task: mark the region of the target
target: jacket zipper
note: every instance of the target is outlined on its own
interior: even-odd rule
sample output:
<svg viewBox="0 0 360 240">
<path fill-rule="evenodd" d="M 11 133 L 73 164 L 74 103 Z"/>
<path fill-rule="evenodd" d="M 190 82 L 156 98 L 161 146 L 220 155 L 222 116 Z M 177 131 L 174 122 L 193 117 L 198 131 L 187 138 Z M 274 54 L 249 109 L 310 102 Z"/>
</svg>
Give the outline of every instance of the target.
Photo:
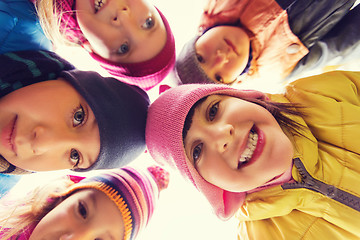
<svg viewBox="0 0 360 240">
<path fill-rule="evenodd" d="M 299 158 L 294 158 L 294 163 L 300 174 L 303 180 L 300 182 L 284 183 L 282 186 L 283 189 L 289 189 L 304 188 L 318 192 L 345 205 L 354 209 L 360 212 L 360 198 L 354 195 L 337 188 L 335 186 L 324 183 L 318 180 L 313 178 L 308 172 L 303 164 Z"/>
</svg>

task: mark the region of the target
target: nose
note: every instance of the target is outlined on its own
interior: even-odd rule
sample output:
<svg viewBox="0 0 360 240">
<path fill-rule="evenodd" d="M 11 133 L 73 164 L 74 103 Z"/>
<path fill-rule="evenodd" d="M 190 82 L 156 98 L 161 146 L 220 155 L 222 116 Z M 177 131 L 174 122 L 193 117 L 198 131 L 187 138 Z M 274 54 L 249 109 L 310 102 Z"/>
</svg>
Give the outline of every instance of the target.
<svg viewBox="0 0 360 240">
<path fill-rule="evenodd" d="M 214 136 L 215 141 L 214 141 L 216 146 L 215 146 L 218 152 L 219 151 L 221 153 L 226 151 L 233 140 L 234 130 L 234 129 L 233 125 L 229 124 L 222 124 L 224 125 L 214 126 Z"/>
<path fill-rule="evenodd" d="M 66 233 L 64 234 L 62 234 L 59 238 L 59 240 L 69 240 L 74 239 L 72 234 Z"/>
<path fill-rule="evenodd" d="M 35 155 L 40 155 L 44 153 L 58 148 L 62 146 L 65 147 L 68 145 L 74 145 L 74 143 L 78 140 L 76 139 L 75 138 L 75 134 L 72 133 L 63 129 L 56 129 L 43 126 L 38 126 L 33 129 L 31 144 L 31 146 L 32 150 Z"/>
<path fill-rule="evenodd" d="M 76 232 L 76 231 L 73 233 L 66 233 L 62 234 L 59 238 L 59 240 L 81 240 L 90 239 L 88 235 L 87 236 L 86 232 Z"/>
<path fill-rule="evenodd" d="M 126 25 L 127 18 L 129 17 L 130 12 L 130 8 L 128 6 L 124 5 L 118 5 L 117 7 L 116 5 L 114 17 L 112 19 L 112 23 L 113 25 L 118 27 L 124 25 L 124 24 Z"/>
<path fill-rule="evenodd" d="M 214 66 L 218 65 L 218 66 L 222 67 L 221 66 L 229 62 L 229 60 L 225 52 L 219 49 L 215 51 L 217 52 L 216 53 L 214 59 Z"/>
</svg>

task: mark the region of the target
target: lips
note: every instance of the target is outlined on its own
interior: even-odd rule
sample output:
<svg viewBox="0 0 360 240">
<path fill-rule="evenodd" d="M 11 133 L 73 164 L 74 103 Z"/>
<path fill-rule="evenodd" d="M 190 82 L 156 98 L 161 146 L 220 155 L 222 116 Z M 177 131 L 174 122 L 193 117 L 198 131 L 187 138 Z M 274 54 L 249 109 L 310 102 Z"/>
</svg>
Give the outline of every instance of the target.
<svg viewBox="0 0 360 240">
<path fill-rule="evenodd" d="M 239 53 L 238 53 L 236 48 L 234 44 L 229 40 L 228 39 L 224 39 L 225 43 L 229 46 L 236 55 L 239 55 Z"/>
<path fill-rule="evenodd" d="M 238 165 L 237 168 L 240 169 L 246 166 L 248 166 L 255 162 L 257 158 L 261 155 L 264 145 L 265 141 L 265 137 L 263 133 L 260 129 L 255 126 L 252 126 L 254 127 L 250 130 L 248 138 L 246 147 L 242 153 L 238 161 Z"/>
<path fill-rule="evenodd" d="M 14 141 L 16 134 L 16 128 L 17 116 L 16 116 L 2 129 L 1 134 L 1 142 L 4 147 L 16 153 L 16 147 L 14 143 Z"/>
</svg>

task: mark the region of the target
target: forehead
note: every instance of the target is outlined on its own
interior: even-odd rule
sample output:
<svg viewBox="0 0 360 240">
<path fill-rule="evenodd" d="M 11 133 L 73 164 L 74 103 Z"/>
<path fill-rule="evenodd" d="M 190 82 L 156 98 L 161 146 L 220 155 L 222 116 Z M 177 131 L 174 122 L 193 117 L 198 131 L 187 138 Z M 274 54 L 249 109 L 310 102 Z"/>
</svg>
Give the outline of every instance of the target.
<svg viewBox="0 0 360 240">
<path fill-rule="evenodd" d="M 200 36 L 195 45 L 196 46 L 201 46 L 208 41 L 218 41 L 222 40 L 224 34 L 231 33 L 232 29 L 228 26 L 218 26 L 209 29 Z"/>
<path fill-rule="evenodd" d="M 189 142 L 189 133 L 206 124 L 206 113 L 207 109 L 211 102 L 212 102 L 217 99 L 220 99 L 227 96 L 225 95 L 220 95 L 214 94 L 216 95 L 209 95 L 204 97 L 200 99 L 194 104 L 189 112 L 187 117 L 185 121 L 184 130 L 185 128 L 187 132 L 184 139 L 184 144 L 186 147 L 186 142 Z"/>
<path fill-rule="evenodd" d="M 10 99 L 13 101 L 18 101 L 20 100 L 24 102 L 37 101 L 45 101 L 50 104 L 56 99 L 65 99 L 63 100 L 74 98 L 83 98 L 76 90 L 72 85 L 62 78 L 57 78 L 59 79 L 45 81 L 29 85 L 16 90 L 10 93 L 4 97 L 0 99 L 0 101 L 3 99 Z"/>
<path fill-rule="evenodd" d="M 165 25 L 159 13 L 153 5 L 148 5 L 152 14 L 139 13 L 141 20 L 137 25 L 128 25 L 126 29 L 118 30 L 115 31 L 112 27 L 106 31 L 103 31 L 95 35 L 88 35 L 88 40 L 90 43 L 93 51 L 102 57 L 113 62 L 124 63 L 136 63 L 150 60 L 159 54 L 167 43 L 167 33 Z M 141 25 L 144 24 L 146 19 L 151 16 L 155 20 L 155 24 L 153 28 L 147 30 L 142 28 Z M 126 42 L 130 45 L 130 51 L 124 55 L 118 55 L 117 50 Z M 107 28 L 107 25 L 102 27 Z"/>
<path fill-rule="evenodd" d="M 90 227 L 96 232 L 108 237 L 107 239 L 119 240 L 123 239 L 124 233 L 124 223 L 120 211 L 114 201 L 102 191 L 92 188 L 84 188 L 86 189 L 81 189 L 73 193 L 70 197 L 73 197 L 72 201 L 76 202 L 80 200 L 86 200 L 94 206 L 89 207 L 89 218 L 94 222 L 89 223 Z"/>
</svg>

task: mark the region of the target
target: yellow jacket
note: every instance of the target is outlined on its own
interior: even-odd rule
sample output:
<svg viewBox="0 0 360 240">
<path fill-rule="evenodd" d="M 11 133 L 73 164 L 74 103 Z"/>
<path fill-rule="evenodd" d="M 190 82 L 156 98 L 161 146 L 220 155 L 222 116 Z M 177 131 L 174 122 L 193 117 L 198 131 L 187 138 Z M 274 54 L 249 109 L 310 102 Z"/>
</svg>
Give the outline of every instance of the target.
<svg viewBox="0 0 360 240">
<path fill-rule="evenodd" d="M 271 95 L 270 97 L 273 101 L 299 103 L 306 107 L 299 110 L 306 114 L 304 118 L 296 117 L 292 118 L 308 127 L 304 132 L 307 138 L 296 136 L 286 132 L 293 143 L 295 151 L 294 160 L 297 166 L 303 165 L 309 175 L 304 179 L 298 169 L 294 164 L 292 171 L 292 177 L 296 182 L 292 184 L 287 183 L 247 195 L 245 203 L 237 212 L 235 217 L 240 221 L 238 231 L 238 239 L 288 239 L 292 240 L 301 239 L 360 239 L 360 94 L 360 72 L 332 72 L 303 79 L 292 83 L 287 87 L 285 95 Z M 299 183 L 304 181 L 308 184 Z M 349 205 L 344 205 L 341 201 Z"/>
</svg>

